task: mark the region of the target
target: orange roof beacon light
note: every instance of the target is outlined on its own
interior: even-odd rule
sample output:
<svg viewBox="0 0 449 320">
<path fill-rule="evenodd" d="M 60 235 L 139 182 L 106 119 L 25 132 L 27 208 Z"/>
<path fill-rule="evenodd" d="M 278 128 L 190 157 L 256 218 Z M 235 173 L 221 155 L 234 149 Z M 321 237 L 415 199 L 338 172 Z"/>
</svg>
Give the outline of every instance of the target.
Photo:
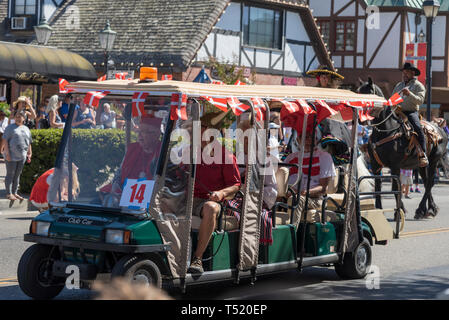
<svg viewBox="0 0 449 320">
<path fill-rule="evenodd" d="M 153 67 L 141 67 L 140 70 L 140 81 L 138 82 L 156 82 L 158 78 L 158 73 L 157 68 Z"/>
</svg>

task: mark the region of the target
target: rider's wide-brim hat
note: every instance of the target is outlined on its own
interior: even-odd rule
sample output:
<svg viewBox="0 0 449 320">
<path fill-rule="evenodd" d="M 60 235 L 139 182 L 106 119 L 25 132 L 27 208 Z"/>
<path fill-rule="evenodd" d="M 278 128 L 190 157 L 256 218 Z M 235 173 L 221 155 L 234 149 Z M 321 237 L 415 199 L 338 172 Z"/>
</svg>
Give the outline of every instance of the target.
<svg viewBox="0 0 449 320">
<path fill-rule="evenodd" d="M 335 78 L 343 80 L 344 78 L 343 76 L 334 71 L 330 68 L 327 66 L 320 66 L 319 68 L 315 70 L 311 70 L 305 73 L 308 75 L 318 76 L 319 75 L 328 74 Z"/>
<path fill-rule="evenodd" d="M 419 76 L 421 74 L 420 70 L 410 63 L 409 62 L 405 62 L 407 63 L 404 63 L 404 65 L 402 69 L 400 69 L 401 71 L 406 70 L 410 70 L 414 71 L 416 76 Z"/>
</svg>

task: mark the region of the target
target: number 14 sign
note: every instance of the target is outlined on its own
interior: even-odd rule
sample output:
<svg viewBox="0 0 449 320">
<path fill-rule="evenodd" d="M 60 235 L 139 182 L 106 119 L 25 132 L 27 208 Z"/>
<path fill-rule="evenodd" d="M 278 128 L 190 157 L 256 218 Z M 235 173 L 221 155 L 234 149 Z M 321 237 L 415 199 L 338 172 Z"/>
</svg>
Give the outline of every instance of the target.
<svg viewBox="0 0 449 320">
<path fill-rule="evenodd" d="M 120 206 L 132 208 L 137 208 L 144 209 L 148 207 L 151 197 L 154 186 L 155 180 L 131 179 L 126 179 L 123 188 L 123 190 L 120 201 Z"/>
</svg>

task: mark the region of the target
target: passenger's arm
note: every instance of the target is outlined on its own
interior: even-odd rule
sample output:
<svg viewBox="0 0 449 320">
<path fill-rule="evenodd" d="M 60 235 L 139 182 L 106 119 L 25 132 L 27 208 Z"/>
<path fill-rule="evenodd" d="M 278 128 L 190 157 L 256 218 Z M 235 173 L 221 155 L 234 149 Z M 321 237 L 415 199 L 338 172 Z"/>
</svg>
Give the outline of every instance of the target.
<svg viewBox="0 0 449 320">
<path fill-rule="evenodd" d="M 224 200 L 225 199 L 232 199 L 237 192 L 239 191 L 240 185 L 235 185 L 216 191 L 211 193 L 209 199 L 213 201 L 220 202 Z"/>
<path fill-rule="evenodd" d="M 310 197 L 318 197 L 325 194 L 326 193 L 328 184 L 331 178 L 332 177 L 328 177 L 324 178 L 321 178 L 319 181 L 319 185 L 315 187 L 310 189 L 309 194 Z M 305 190 L 301 192 L 301 195 L 304 196 L 306 195 L 306 190 Z"/>
</svg>

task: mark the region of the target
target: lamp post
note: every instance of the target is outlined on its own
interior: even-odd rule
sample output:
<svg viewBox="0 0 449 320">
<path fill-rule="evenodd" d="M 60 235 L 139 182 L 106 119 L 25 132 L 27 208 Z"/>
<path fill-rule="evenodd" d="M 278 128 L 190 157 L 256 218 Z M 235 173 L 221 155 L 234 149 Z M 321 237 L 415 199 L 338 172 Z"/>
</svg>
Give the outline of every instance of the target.
<svg viewBox="0 0 449 320">
<path fill-rule="evenodd" d="M 422 7 L 425 15 L 427 19 L 427 42 L 426 65 L 426 75 L 427 97 L 427 120 L 430 121 L 431 119 L 431 110 L 432 88 L 432 72 L 431 68 L 432 62 L 432 28 L 433 22 L 438 13 L 439 7 L 440 9 L 440 4 L 438 0 L 427 0 L 423 2 Z"/>
<path fill-rule="evenodd" d="M 116 32 L 112 30 L 111 31 L 109 20 L 108 20 L 106 24 L 106 25 L 105 29 L 99 32 L 99 39 L 101 48 L 104 50 L 105 60 L 105 68 L 106 80 L 108 76 L 108 69 L 109 53 L 113 48 L 114 43 L 116 36 Z"/>
<path fill-rule="evenodd" d="M 43 17 L 39 25 L 34 27 L 35 32 L 37 41 L 39 45 L 45 45 L 47 44 L 49 40 L 53 30 L 48 24 L 45 18 L 46 17 Z"/>
</svg>

